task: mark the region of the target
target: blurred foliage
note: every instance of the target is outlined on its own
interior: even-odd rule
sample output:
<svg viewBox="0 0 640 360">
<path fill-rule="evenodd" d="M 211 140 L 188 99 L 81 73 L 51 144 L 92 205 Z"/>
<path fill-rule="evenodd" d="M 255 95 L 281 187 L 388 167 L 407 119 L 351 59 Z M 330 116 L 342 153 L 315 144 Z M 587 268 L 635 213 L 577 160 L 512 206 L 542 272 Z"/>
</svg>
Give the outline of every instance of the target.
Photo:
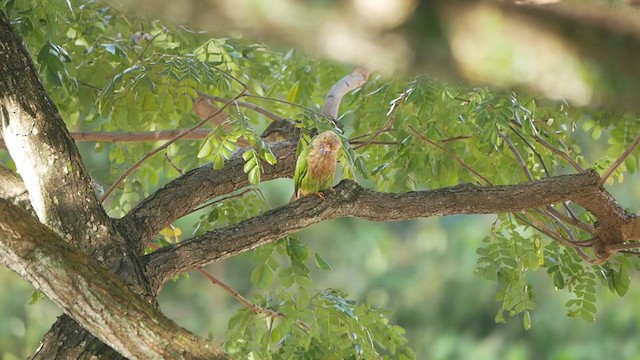
<svg viewBox="0 0 640 360">
<path fill-rule="evenodd" d="M 631 256 L 617 256 L 605 265 L 589 266 L 575 252 L 532 228 L 514 213 L 495 217 L 459 217 L 384 225 L 351 219 L 334 220 L 208 268 L 257 305 L 285 316 L 273 318 L 244 309 L 215 287 L 203 286 L 200 276 L 182 277 L 167 285 L 159 299 L 164 311 L 179 323 L 204 336 L 209 335 L 224 343 L 228 352 L 242 358 L 426 358 L 595 358 L 632 355 L 640 349 L 633 343 L 581 344 L 580 339 L 605 335 L 602 327 L 591 327 L 570 318 L 558 316 L 560 302 L 565 302 L 565 314 L 592 322 L 597 320 L 630 330 L 617 340 L 633 339 L 639 314 L 606 293 L 637 299 L 640 294 L 629 282 L 639 263 Z M 33 0 L 2 0 L 0 4 L 24 39 L 47 90 L 71 130 L 118 132 L 189 128 L 199 121 L 190 107 L 197 91 L 229 99 L 240 96 L 283 117 L 296 120 L 303 133 L 335 127 L 318 114 L 327 90 L 351 68 L 314 58 L 296 49 L 281 51 L 234 33 L 225 37 L 121 13 L 99 1 L 44 2 Z M 441 188 L 464 183 L 516 184 L 527 180 L 509 141 L 536 179 L 572 172 L 571 162 L 602 171 L 622 153 L 640 131 L 636 117 L 611 110 L 582 109 L 522 93 L 502 92 L 423 77 L 389 79 L 374 74 L 366 85 L 344 99 L 340 121 L 346 146 L 340 158 L 343 177 L 353 177 L 368 188 L 392 192 Z M 293 188 L 289 180 L 260 183 L 261 164 L 275 161 L 258 134 L 268 125 L 268 118 L 249 109 L 230 106 L 226 129 L 215 125 L 205 141 L 180 141 L 168 147 L 165 155 L 151 158 L 118 186 L 106 205 L 111 216 L 120 217 L 146 196 L 184 171 L 209 163 L 221 169 L 242 136 L 252 145 L 243 155 L 252 188 L 219 198 L 159 233 L 155 243 L 163 245 L 247 219 L 287 201 Z M 48 322 L 32 316 L 43 311 L 52 316 L 51 304 L 44 300 L 28 306 L 31 294 L 24 283 L 2 272 L 4 288 L 0 300 L 0 349 L 4 349 L 3 359 L 23 358 L 33 351 Z M 90 174 L 102 184 L 112 184 L 126 169 L 160 144 L 152 142 L 79 145 Z M 636 152 L 626 160 L 609 183 L 621 194 L 631 192 L 639 158 Z M 561 158 L 540 143 L 540 138 L 568 155 Z M 598 314 L 596 299 L 609 304 Z M 578 217 L 591 223 L 589 214 L 577 212 Z M 498 325 L 517 315 L 521 321 Z M 493 285 L 469 276 L 475 272 Z M 574 228 L 578 240 L 589 236 Z M 466 169 L 471 166 L 483 179 Z"/>
</svg>

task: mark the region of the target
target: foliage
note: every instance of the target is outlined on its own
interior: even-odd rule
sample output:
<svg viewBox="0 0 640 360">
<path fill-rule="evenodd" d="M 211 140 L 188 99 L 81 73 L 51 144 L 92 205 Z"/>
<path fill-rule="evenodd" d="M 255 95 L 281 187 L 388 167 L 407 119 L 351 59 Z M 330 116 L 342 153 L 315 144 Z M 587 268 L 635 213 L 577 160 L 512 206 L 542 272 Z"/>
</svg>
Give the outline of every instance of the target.
<svg viewBox="0 0 640 360">
<path fill-rule="evenodd" d="M 208 33 L 121 13 L 97 0 L 43 3 L 36 0 L 5 0 L 1 4 L 24 39 L 46 87 L 70 129 L 77 131 L 123 132 L 189 128 L 199 121 L 192 112 L 191 101 L 200 92 L 229 99 L 239 96 L 284 118 L 296 120 L 306 139 L 311 131 L 335 127 L 318 113 L 329 87 L 351 70 L 292 49 L 284 53 L 236 34 L 228 37 L 213 37 Z M 524 164 L 534 180 L 572 171 L 573 163 L 603 171 L 625 150 L 640 131 L 640 124 L 630 115 L 600 110 L 575 109 L 565 102 L 548 100 L 516 92 L 504 92 L 422 77 L 389 79 L 376 75 L 363 87 L 345 99 L 338 127 L 342 127 L 346 145 L 340 160 L 344 177 L 351 177 L 376 190 L 392 192 L 439 188 L 463 183 L 514 184 L 529 180 L 520 165 Z M 243 307 L 230 319 L 225 346 L 231 355 L 260 358 L 414 358 L 402 329 L 389 323 L 389 312 L 349 298 L 338 289 L 316 291 L 309 266 L 313 261 L 320 270 L 332 270 L 327 261 L 293 236 L 256 249 L 250 279 L 256 293 L 252 301 L 269 312 L 256 314 Z M 596 317 L 596 289 L 599 285 L 621 296 L 628 292 L 630 271 L 639 265 L 635 258 L 620 256 L 605 264 L 590 267 L 576 252 L 537 230 L 532 221 L 554 224 L 554 220 L 533 212 L 529 218 L 511 214 L 500 214 L 478 251 L 478 274 L 499 284 L 495 298 L 502 304 L 494 320 L 505 323 L 507 317 L 522 314 L 524 329 L 532 327 L 531 314 L 536 305 L 529 274 L 538 271 L 546 273 L 555 288 L 568 291 L 573 297 L 566 302 L 567 315 L 593 322 Z M 244 138 L 251 146 L 243 155 L 249 183 L 259 185 L 264 164 L 276 161 L 259 135 L 269 121 L 263 114 L 231 105 L 225 125 L 215 126 L 202 142 L 181 141 L 170 145 L 163 156 L 149 158 L 119 186 L 107 205 L 111 216 L 121 216 L 161 185 L 183 172 L 209 162 L 219 170 Z M 209 205 L 191 225 L 197 234 L 241 221 L 272 207 L 257 187 L 250 192 L 231 195 Z M 92 174 L 102 183 L 111 184 L 132 164 L 159 146 L 158 142 L 97 144 L 89 156 L 108 168 Z M 637 170 L 640 158 L 632 153 L 612 177 L 620 183 Z M 178 241 L 183 231 L 164 231 L 158 244 Z M 557 230 L 586 241 L 587 234 L 579 228 Z M 583 221 L 593 221 L 586 212 L 576 214 Z M 554 148 L 567 156 L 558 156 Z"/>
</svg>

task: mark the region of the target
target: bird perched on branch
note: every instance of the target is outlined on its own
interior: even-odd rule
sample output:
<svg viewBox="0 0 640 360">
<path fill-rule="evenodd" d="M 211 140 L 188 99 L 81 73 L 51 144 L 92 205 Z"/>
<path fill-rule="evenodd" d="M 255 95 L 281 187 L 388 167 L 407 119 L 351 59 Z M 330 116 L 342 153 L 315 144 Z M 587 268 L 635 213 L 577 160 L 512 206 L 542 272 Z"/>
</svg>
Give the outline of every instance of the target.
<svg viewBox="0 0 640 360">
<path fill-rule="evenodd" d="M 342 144 L 340 139 L 336 133 L 332 131 L 326 131 L 319 134 L 311 140 L 310 144 L 301 152 L 297 160 L 294 176 L 294 193 L 292 199 L 293 201 L 310 194 L 315 194 L 323 198 L 323 196 L 320 192 L 331 188 L 336 168 L 338 151 L 341 149 Z"/>
</svg>

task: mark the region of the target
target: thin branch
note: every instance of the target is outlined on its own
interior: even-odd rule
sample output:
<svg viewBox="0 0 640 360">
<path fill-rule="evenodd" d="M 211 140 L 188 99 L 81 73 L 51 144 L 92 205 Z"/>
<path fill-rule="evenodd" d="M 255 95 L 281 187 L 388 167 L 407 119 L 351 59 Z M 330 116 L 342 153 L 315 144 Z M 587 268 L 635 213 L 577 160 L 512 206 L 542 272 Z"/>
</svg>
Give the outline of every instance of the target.
<svg viewBox="0 0 640 360">
<path fill-rule="evenodd" d="M 575 245 L 575 239 L 571 230 L 562 222 L 564 221 L 577 226 L 593 234 L 593 228 L 588 225 L 564 215 L 555 210 L 550 204 L 542 213 L 549 217 L 554 225 L 558 224 L 564 229 L 571 238 L 571 240 L 566 240 Z M 507 135 L 502 132 L 499 132 L 499 136 L 505 141 L 515 156 L 529 181 L 533 181 L 533 177 L 520 153 Z"/>
<path fill-rule="evenodd" d="M 638 135 L 624 152 L 616 160 L 604 173 L 601 178 L 600 185 L 603 185 L 611 175 L 625 160 L 637 147 L 640 143 L 640 135 Z"/>
<path fill-rule="evenodd" d="M 585 170 L 572 158 L 565 152 L 555 147 L 538 135 L 535 135 L 534 138 L 536 141 L 554 153 L 558 155 L 567 161 L 576 171 L 581 172 Z"/>
<path fill-rule="evenodd" d="M 166 130 L 135 132 L 71 132 L 72 138 L 77 142 L 89 141 L 123 143 L 132 142 L 155 141 L 171 139 L 187 131 L 189 129 L 175 129 L 173 130 Z M 208 129 L 197 129 L 187 133 L 179 139 L 181 140 L 202 140 L 212 131 Z"/>
<path fill-rule="evenodd" d="M 444 143 L 456 141 L 461 140 L 465 140 L 473 138 L 471 137 L 473 136 L 465 135 L 459 135 L 461 136 L 450 137 L 452 138 L 447 138 L 439 140 L 440 142 Z"/>
<path fill-rule="evenodd" d="M 181 175 L 185 175 L 184 174 L 183 170 L 178 167 L 171 159 L 167 153 L 164 154 L 164 155 L 167 160 L 172 167 Z"/>
<path fill-rule="evenodd" d="M 569 217 L 566 216 L 549 206 L 546 208 L 550 211 L 556 216 L 561 218 L 565 221 L 569 223 L 590 233 L 593 233 L 593 227 L 579 220 L 571 210 L 567 204 L 563 202 L 562 205 Z M 529 141 L 518 131 L 514 127 L 510 125 L 510 129 L 525 143 L 538 159 L 541 166 L 547 177 L 551 176 L 545 162 L 541 155 Z"/>
<path fill-rule="evenodd" d="M 448 149 L 427 138 L 427 137 L 419 133 L 413 126 L 409 126 L 409 129 L 413 131 L 419 138 L 437 148 L 444 152 L 448 155 L 454 159 L 459 163 L 466 169 L 484 181 L 488 185 L 492 185 L 491 181 L 478 172 L 470 166 L 465 163 L 464 160 Z"/>
<path fill-rule="evenodd" d="M 142 165 L 142 163 L 153 156 L 188 134 L 197 129 L 206 123 L 212 118 L 221 113 L 235 101 L 244 95 L 246 91 L 246 88 L 238 94 L 231 102 L 227 103 L 216 111 L 195 125 L 191 128 L 180 133 L 159 147 L 148 153 L 141 159 L 136 162 L 119 177 L 110 188 L 102 197 L 99 201 L 104 202 L 108 197 L 126 177 Z"/>
<path fill-rule="evenodd" d="M 298 104 L 284 100 L 268 97 L 250 94 L 246 94 L 245 97 L 250 98 L 260 99 L 262 100 L 276 102 L 280 103 L 299 108 L 304 110 L 315 114 L 321 117 L 324 115 L 321 113 L 311 108 Z"/>
<path fill-rule="evenodd" d="M 636 242 L 634 243 L 625 243 L 612 245 L 607 247 L 607 250 L 613 252 L 618 252 L 624 250 L 636 249 L 640 248 L 640 242 Z"/>
<path fill-rule="evenodd" d="M 516 158 L 526 176 L 529 181 L 533 181 L 533 177 L 521 155 L 507 135 L 501 131 L 500 130 L 499 135 L 507 144 Z"/>
<path fill-rule="evenodd" d="M 258 190 L 253 188 L 249 188 L 237 194 L 226 196 L 210 203 L 204 204 L 198 207 L 193 209 L 192 212 L 195 212 L 203 209 L 210 206 L 235 198 L 239 198 L 243 196 L 245 194 L 251 192 L 260 191 Z"/>
<path fill-rule="evenodd" d="M 398 145 L 399 143 L 400 142 L 392 141 L 372 141 L 366 140 L 368 141 L 349 141 L 349 144 L 354 145 L 360 145 L 355 147 L 354 148 L 354 149 L 358 149 L 365 146 L 374 145 Z"/>
<path fill-rule="evenodd" d="M 590 225 L 583 222 L 573 216 L 568 216 L 563 214 L 550 205 L 545 209 L 548 211 L 556 217 L 557 217 L 563 221 L 579 228 L 589 233 L 594 234 L 594 228 Z M 562 205 L 567 206 L 564 202 Z"/>
<path fill-rule="evenodd" d="M 284 314 L 267 309 L 254 304 L 247 299 L 235 290 L 205 270 L 201 268 L 194 269 L 202 274 L 206 278 L 213 284 L 218 286 L 228 293 L 244 306 L 249 309 L 253 312 L 257 314 L 264 314 L 272 318 L 286 317 Z"/>
<path fill-rule="evenodd" d="M 534 153 L 543 169 L 547 177 L 550 177 L 551 175 L 542 156 L 528 140 L 518 131 L 512 126 L 510 125 L 509 127 L 527 146 Z"/>
<path fill-rule="evenodd" d="M 395 115 L 400 106 L 410 95 L 413 91 L 413 88 L 409 88 L 404 91 L 398 98 L 394 99 L 391 103 L 391 107 L 387 114 L 387 119 L 383 125 L 371 136 L 370 136 L 368 140 L 362 144 L 355 147 L 354 146 L 354 150 L 364 147 L 368 146 L 373 141 L 380 135 L 387 130 L 387 129 L 393 122 L 396 118 Z"/>
<path fill-rule="evenodd" d="M 576 171 L 581 172 L 585 170 L 570 156 L 565 152 L 557 148 L 549 143 L 539 135 L 533 135 L 534 140 L 549 150 L 567 161 Z M 512 120 L 511 123 L 519 127 L 522 127 L 522 125 L 517 123 L 517 122 Z M 518 133 L 511 125 L 510 127 L 514 132 Z M 525 139 L 522 135 L 518 134 L 523 140 Z"/>
<path fill-rule="evenodd" d="M 525 218 L 516 214 L 519 219 L 552 239 L 556 240 L 566 246 L 574 248 L 579 255 L 586 261 L 592 264 L 599 264 L 605 261 L 607 259 L 592 258 L 586 254 L 582 248 L 569 242 L 561 235 L 549 229 L 541 223 L 537 221 L 534 223 L 530 222 Z"/>
<path fill-rule="evenodd" d="M 359 140 L 363 138 L 370 137 L 374 133 L 367 133 L 361 135 L 355 136 L 350 139 L 350 141 L 355 141 Z M 397 132 L 399 132 L 404 131 L 404 130 L 393 128 L 383 129 L 382 133 Z"/>
<path fill-rule="evenodd" d="M 198 95 L 203 98 L 210 99 L 208 100 L 224 103 L 234 102 L 234 106 L 235 105 L 253 110 L 269 118 L 274 121 L 283 121 L 283 118 L 258 105 L 246 102 L 234 101 L 224 98 L 216 96 L 209 95 L 199 91 L 197 91 Z"/>
</svg>

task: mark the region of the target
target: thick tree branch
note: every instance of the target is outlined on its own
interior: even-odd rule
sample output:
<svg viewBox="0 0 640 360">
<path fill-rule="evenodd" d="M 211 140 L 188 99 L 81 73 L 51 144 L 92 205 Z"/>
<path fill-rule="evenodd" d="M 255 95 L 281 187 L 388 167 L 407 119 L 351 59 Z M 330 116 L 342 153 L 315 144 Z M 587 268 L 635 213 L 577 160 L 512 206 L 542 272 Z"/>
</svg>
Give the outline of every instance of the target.
<svg viewBox="0 0 640 360">
<path fill-rule="evenodd" d="M 30 201 L 40 221 L 65 239 L 100 261 L 102 265 L 116 274 L 141 297 L 147 296 L 148 306 L 151 310 L 156 299 L 149 297 L 150 291 L 137 257 L 141 252 L 137 253 L 129 241 L 120 234 L 97 200 L 77 148 L 55 106 L 40 82 L 33 64 L 21 40 L 13 30 L 5 14 L 0 11 L 0 115 L 2 136 L 20 175 L 29 194 Z M 12 256 L 10 267 L 24 275 L 30 274 L 28 279 L 42 281 L 38 284 L 50 298 L 66 306 L 71 300 L 86 306 L 91 297 L 102 298 L 103 294 L 99 295 L 79 281 L 72 289 L 76 292 L 68 298 L 60 298 L 63 294 L 54 294 L 61 286 L 43 283 L 47 274 L 44 264 L 51 265 L 52 281 L 67 285 L 77 280 L 72 277 L 64 279 L 65 273 L 59 263 L 64 258 L 49 258 L 40 251 L 49 247 L 43 247 L 23 257 L 11 246 L 20 246 L 22 242 L 10 241 L 5 243 L 4 251 Z M 109 349 L 102 354 L 95 353 L 105 348 L 101 341 L 65 316 L 56 323 L 34 355 L 34 359 L 66 359 L 77 355 L 77 348 L 72 349 L 62 340 L 71 338 L 82 339 L 82 358 L 115 355 Z M 108 335 L 114 328 L 105 328 L 118 321 L 128 322 L 121 317 L 110 318 L 106 312 L 94 312 L 95 308 L 88 306 L 89 314 L 83 314 L 64 308 L 68 314 L 80 316 L 78 320 L 95 334 L 101 329 L 101 338 L 111 342 L 123 335 Z M 122 344 L 109 342 L 125 354 L 137 347 L 134 343 L 130 350 L 123 351 Z M 139 323 L 135 326 L 153 328 L 154 324 Z M 34 260 L 33 255 L 42 261 L 37 266 L 29 262 Z M 4 234 L 10 239 L 20 233 Z M 85 261 L 78 259 L 80 267 Z M 137 320 L 156 320 L 147 318 Z"/>
<path fill-rule="evenodd" d="M 0 164 L 0 197 L 7 200 L 25 210 L 35 216 L 35 212 L 33 209 L 29 200 L 28 193 L 21 179 L 10 170 L 2 164 Z"/>
<path fill-rule="evenodd" d="M 14 32 L 6 16 L 0 12 L 0 113 L 2 135 L 30 197 L 31 203 L 40 220 L 62 235 L 69 237 L 71 241 L 87 250 L 104 246 L 114 247 L 114 242 L 124 243 L 122 238 L 115 237 L 111 231 L 110 220 L 96 199 L 81 158 L 55 106 L 46 93 L 38 78 L 37 73 L 22 42 Z"/>
<path fill-rule="evenodd" d="M 300 230 L 318 222 L 339 217 L 356 217 L 376 221 L 398 221 L 424 217 L 460 214 L 487 214 L 519 211 L 571 200 L 585 206 L 597 216 L 602 215 L 605 209 L 617 208 L 598 184 L 600 178 L 593 170 L 579 174 L 559 176 L 516 185 L 505 186 L 479 187 L 472 185 L 462 185 L 444 189 L 396 194 L 380 193 L 365 189 L 351 181 L 344 181 L 335 188 L 335 193 L 326 193 L 324 201 L 314 197 L 308 197 L 232 226 L 210 232 L 175 245 L 171 245 L 145 256 L 147 274 L 156 292 L 167 279 L 188 270 L 241 253 Z M 617 218 L 604 217 L 601 222 L 619 221 Z M 625 217 L 624 213 L 616 212 L 614 216 Z M 607 203 L 595 203 L 599 200 Z M 618 243 L 624 240 L 619 238 Z"/>
<path fill-rule="evenodd" d="M 0 228 L 4 234 L 0 239 L 0 260 L 8 267 L 33 284 L 90 332 L 130 359 L 222 359 L 226 358 L 217 346 L 186 331 L 162 315 L 153 304 L 136 295 L 119 279 L 100 265 L 97 261 L 78 250 L 28 214 L 5 200 L 0 198 Z"/>
<path fill-rule="evenodd" d="M 249 185 L 247 177 L 243 170 L 244 162 L 241 151 L 237 151 L 226 163 L 222 170 L 214 170 L 210 163 L 190 171 L 169 183 L 141 202 L 124 217 L 118 221 L 119 226 L 142 245 L 159 231 L 175 220 L 191 212 L 199 205 L 211 199 L 231 192 Z M 289 142 L 273 144 L 271 148 L 278 161 L 274 166 L 265 164 L 262 176 L 263 181 L 292 175 L 295 165 L 295 156 L 296 144 Z"/>
</svg>

